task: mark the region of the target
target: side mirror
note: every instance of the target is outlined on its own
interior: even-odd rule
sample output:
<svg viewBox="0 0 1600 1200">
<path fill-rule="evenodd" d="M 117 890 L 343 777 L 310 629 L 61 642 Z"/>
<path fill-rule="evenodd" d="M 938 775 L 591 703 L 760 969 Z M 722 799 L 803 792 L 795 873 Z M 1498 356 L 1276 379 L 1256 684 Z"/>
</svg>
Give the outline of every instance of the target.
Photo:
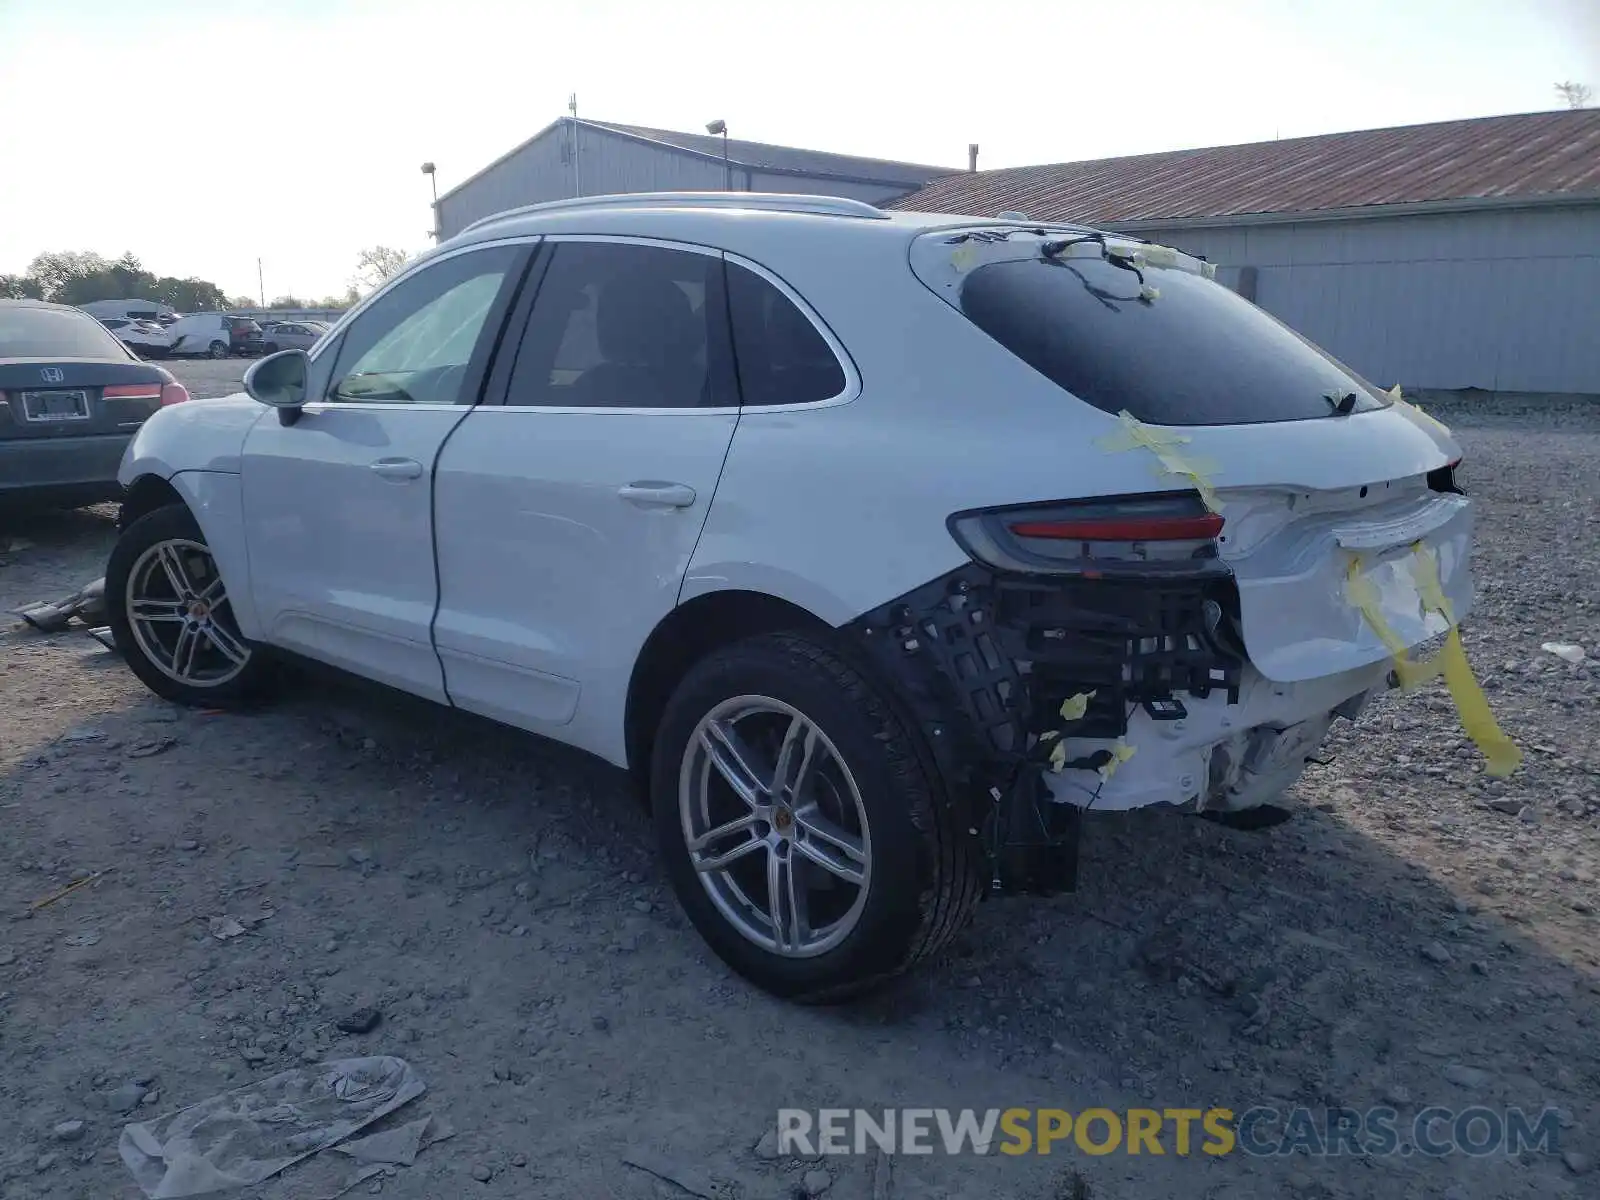
<svg viewBox="0 0 1600 1200">
<path fill-rule="evenodd" d="M 262 358 L 248 368 L 243 378 L 243 389 L 255 400 L 278 410 L 281 423 L 291 425 L 297 421 L 306 402 L 309 373 L 309 358 L 304 350 L 290 349 Z"/>
</svg>

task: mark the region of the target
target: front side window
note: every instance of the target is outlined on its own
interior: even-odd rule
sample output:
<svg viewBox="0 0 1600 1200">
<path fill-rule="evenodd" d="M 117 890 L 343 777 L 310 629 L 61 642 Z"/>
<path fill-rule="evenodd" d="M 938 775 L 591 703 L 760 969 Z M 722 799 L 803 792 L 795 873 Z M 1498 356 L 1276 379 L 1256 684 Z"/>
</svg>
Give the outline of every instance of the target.
<svg viewBox="0 0 1600 1200">
<path fill-rule="evenodd" d="M 734 347 L 743 404 L 747 406 L 808 404 L 841 396 L 847 385 L 845 373 L 829 344 L 811 321 L 773 283 L 736 263 L 727 263 L 727 285 Z"/>
<path fill-rule="evenodd" d="M 574 241 L 555 244 L 525 331 L 505 402 L 510 405 L 552 407 L 656 408 L 730 407 L 737 404 L 720 256 L 640 244 Z"/>
<path fill-rule="evenodd" d="M 340 402 L 456 404 L 473 402 L 466 392 L 475 355 L 496 337 L 500 310 L 498 302 L 522 253 L 516 246 L 497 246 L 460 254 L 423 268 L 384 294 L 346 329 L 338 354 L 327 399 Z"/>
</svg>

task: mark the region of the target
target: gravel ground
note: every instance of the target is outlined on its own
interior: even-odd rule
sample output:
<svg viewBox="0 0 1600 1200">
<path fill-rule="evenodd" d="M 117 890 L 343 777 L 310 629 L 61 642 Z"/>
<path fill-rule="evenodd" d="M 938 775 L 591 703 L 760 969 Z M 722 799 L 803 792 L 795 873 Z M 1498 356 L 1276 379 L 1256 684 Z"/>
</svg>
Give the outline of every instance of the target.
<svg viewBox="0 0 1600 1200">
<path fill-rule="evenodd" d="M 458 1130 L 407 1167 L 358 1187 L 401 1197 L 544 1196 L 644 1199 L 686 1194 L 621 1160 L 648 1150 L 718 1181 L 704 1195 L 773 1200 L 825 1183 L 815 1163 L 767 1159 L 753 1149 L 780 1106 L 1371 1107 L 1558 1106 L 1562 1155 L 1210 1158 L 1123 1154 L 896 1160 L 891 1190 L 874 1192 L 866 1159 L 831 1159 L 829 1197 L 1357 1198 L 1595 1197 L 1600 1187 L 1600 1049 L 1594 1031 L 1600 1008 L 1600 742 L 1594 737 L 1600 668 L 1541 652 L 1541 641 L 1599 645 L 1600 436 L 1588 415 L 1506 417 L 1465 427 L 1468 489 L 1479 497 L 1478 604 L 1466 641 L 1489 698 L 1528 760 L 1511 781 L 1488 781 L 1440 686 L 1378 702 L 1296 789 L 1297 817 L 1272 831 L 1246 834 L 1160 814 L 1097 815 L 1087 831 L 1082 890 L 1070 898 L 989 902 L 952 956 L 881 997 L 845 1010 L 801 1010 L 769 999 L 727 974 L 680 917 L 651 852 L 647 820 L 609 769 L 519 734 L 357 689 L 303 688 L 270 711 L 244 716 L 177 711 L 147 695 L 116 658 L 80 633 L 46 637 L 12 627 L 0 646 L 0 1193 L 7 1197 L 135 1197 L 115 1147 L 128 1102 L 153 1117 L 300 1062 L 367 1052 L 405 1056 L 430 1089 L 398 1117 L 434 1113 Z M 99 573 L 113 535 L 109 510 L 87 510 L 0 528 L 0 585 L 0 610 L 71 591 Z M 325 1152 L 250 1193 L 273 1198 L 332 1196 L 351 1168 Z M 229 390 L 243 363 L 178 365 L 197 395 Z M 338 1020 L 361 1006 L 382 1013 L 370 1033 L 340 1033 Z M 29 916 L 29 904 L 94 871 L 103 876 Z M 225 915 L 253 928 L 219 941 L 209 922 Z"/>
</svg>

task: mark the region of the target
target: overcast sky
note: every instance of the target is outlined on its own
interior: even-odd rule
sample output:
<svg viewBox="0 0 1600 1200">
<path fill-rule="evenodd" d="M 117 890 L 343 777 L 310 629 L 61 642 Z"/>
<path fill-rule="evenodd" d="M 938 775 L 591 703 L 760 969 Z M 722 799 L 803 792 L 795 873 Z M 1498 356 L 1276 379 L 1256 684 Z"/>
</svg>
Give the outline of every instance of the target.
<svg viewBox="0 0 1600 1200">
<path fill-rule="evenodd" d="M 423 160 L 437 161 L 442 192 L 562 114 L 573 90 L 586 117 L 693 131 L 720 116 L 734 137 L 964 168 L 967 143 L 981 143 L 981 166 L 992 168 L 1555 108 L 1554 82 L 1571 78 L 1600 88 L 1600 0 L 1124 0 L 1119 4 L 1034 0 L 954 5 L 932 0 L 571 0 L 161 0 L 0 0 L 0 272 L 19 272 L 41 250 L 133 251 L 156 273 L 210 278 L 231 294 L 255 294 L 258 255 L 268 294 L 341 292 L 364 245 L 424 248 L 431 219 Z"/>
</svg>

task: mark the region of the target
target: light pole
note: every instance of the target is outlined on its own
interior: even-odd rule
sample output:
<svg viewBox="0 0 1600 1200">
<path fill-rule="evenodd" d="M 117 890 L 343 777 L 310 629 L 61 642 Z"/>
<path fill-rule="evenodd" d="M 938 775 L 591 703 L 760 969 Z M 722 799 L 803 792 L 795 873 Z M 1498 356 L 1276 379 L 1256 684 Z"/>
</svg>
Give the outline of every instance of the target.
<svg viewBox="0 0 1600 1200">
<path fill-rule="evenodd" d="M 722 141 L 722 152 L 725 174 L 725 191 L 732 191 L 732 180 L 728 144 L 728 134 L 726 120 L 718 119 L 708 123 L 705 127 L 708 133 L 712 135 L 721 135 Z"/>
<path fill-rule="evenodd" d="M 439 217 L 437 206 L 438 200 L 436 177 L 436 165 L 429 160 L 421 165 L 421 171 L 429 177 L 432 190 L 433 216 L 433 227 L 431 231 L 431 235 L 437 243 L 439 235 L 438 223 Z"/>
</svg>

